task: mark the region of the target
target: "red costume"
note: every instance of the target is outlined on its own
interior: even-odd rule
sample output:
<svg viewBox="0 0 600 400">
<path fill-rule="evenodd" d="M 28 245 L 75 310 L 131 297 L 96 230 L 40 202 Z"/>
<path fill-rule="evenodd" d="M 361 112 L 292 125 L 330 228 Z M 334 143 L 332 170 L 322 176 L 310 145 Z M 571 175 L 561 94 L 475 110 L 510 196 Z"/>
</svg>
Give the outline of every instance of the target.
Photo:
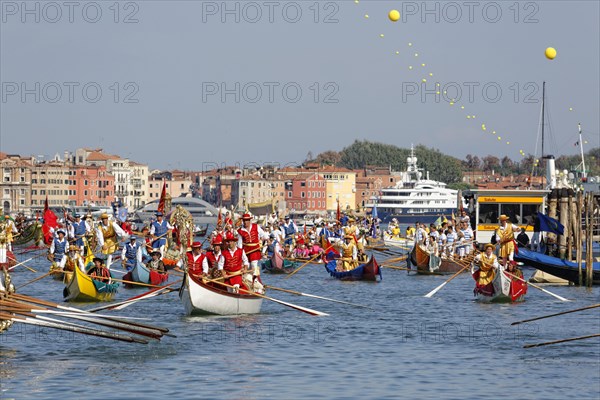
<svg viewBox="0 0 600 400">
<path fill-rule="evenodd" d="M 189 268 L 190 273 L 194 275 L 201 275 L 202 273 L 202 263 L 205 257 L 206 257 L 204 254 L 200 253 L 197 257 L 196 261 L 194 261 L 195 256 L 193 252 L 194 251 L 188 251 L 187 253 L 186 251 L 188 270 Z"/>
<path fill-rule="evenodd" d="M 249 232 L 243 228 L 238 229 L 238 233 L 242 238 L 243 248 L 248 258 L 249 262 L 250 262 L 262 259 L 261 250 L 261 243 L 259 237 L 257 224 L 252 224 Z"/>
<path fill-rule="evenodd" d="M 230 250 L 225 250 L 222 254 L 224 258 L 224 269 L 228 274 L 237 273 L 242 270 L 243 264 L 242 258 L 243 250 L 238 248 L 232 253 Z M 226 279 L 225 283 L 232 286 L 238 284 L 240 287 L 240 289 L 247 289 L 243 283 L 241 274 Z"/>
</svg>

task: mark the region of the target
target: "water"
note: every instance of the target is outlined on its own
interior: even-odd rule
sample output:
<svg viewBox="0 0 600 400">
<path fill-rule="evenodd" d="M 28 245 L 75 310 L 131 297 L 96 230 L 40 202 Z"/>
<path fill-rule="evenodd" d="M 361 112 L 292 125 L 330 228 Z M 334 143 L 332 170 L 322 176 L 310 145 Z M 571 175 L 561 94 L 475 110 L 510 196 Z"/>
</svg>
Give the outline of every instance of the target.
<svg viewBox="0 0 600 400">
<path fill-rule="evenodd" d="M 153 323 L 168 327 L 178 337 L 143 345 L 129 344 L 17 324 L 0 336 L 0 399 L 111 398 L 290 398 L 364 398 L 457 399 L 480 398 L 558 399 L 562 398 L 595 399 L 600 398 L 600 342 L 598 338 L 523 350 L 522 345 L 591 334 L 600 332 L 600 311 L 595 309 L 510 327 L 511 322 L 541 315 L 568 310 L 599 302 L 600 288 L 548 287 L 551 291 L 575 301 L 564 303 L 530 286 L 526 302 L 515 304 L 483 304 L 474 301 L 472 295 L 473 281 L 467 274 L 454 279 L 431 299 L 422 296 L 444 281 L 446 277 L 408 275 L 403 271 L 386 269 L 381 283 L 341 282 L 328 277 L 322 265 L 310 265 L 289 279 L 274 275 L 262 276 L 267 284 L 371 306 L 365 309 L 272 291 L 267 294 L 276 298 L 329 313 L 329 317 L 314 317 L 265 300 L 261 315 L 234 317 L 186 317 L 177 294 L 173 293 L 140 302 L 114 314 L 151 318 Z M 63 284 L 45 278 L 24 288 L 19 292 L 57 302 L 61 301 Z M 47 261 L 40 259 L 29 264 L 41 272 L 37 274 L 21 269 L 12 275 L 17 286 L 47 271 Z M 142 293 L 144 289 L 120 290 L 116 299 L 124 299 Z"/>
</svg>

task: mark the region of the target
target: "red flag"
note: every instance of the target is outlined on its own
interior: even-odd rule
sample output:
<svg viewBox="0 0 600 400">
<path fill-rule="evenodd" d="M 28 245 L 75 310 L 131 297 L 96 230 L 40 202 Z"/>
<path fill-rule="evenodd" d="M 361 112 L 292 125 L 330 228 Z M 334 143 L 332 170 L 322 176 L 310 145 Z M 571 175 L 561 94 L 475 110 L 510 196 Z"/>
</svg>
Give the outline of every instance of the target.
<svg viewBox="0 0 600 400">
<path fill-rule="evenodd" d="M 49 245 L 52 242 L 53 236 L 51 229 L 55 229 L 58 227 L 57 216 L 49 208 L 47 195 L 46 197 L 44 207 L 44 211 L 43 215 L 44 221 L 42 228 L 42 230 L 44 237 L 44 242 Z"/>
<path fill-rule="evenodd" d="M 166 187 L 166 183 L 164 179 L 163 181 L 163 185 L 161 194 L 157 210 L 159 212 L 164 213 L 165 207 Z"/>
<path fill-rule="evenodd" d="M 341 255 L 340 254 L 338 250 L 330 243 L 328 239 L 327 240 L 323 234 L 321 237 L 321 245 L 325 253 L 326 256 L 328 252 L 332 252 L 337 256 Z"/>
<path fill-rule="evenodd" d="M 339 198 L 337 200 L 337 209 L 336 220 L 339 221 L 340 221 L 341 217 L 340 207 Z"/>
</svg>

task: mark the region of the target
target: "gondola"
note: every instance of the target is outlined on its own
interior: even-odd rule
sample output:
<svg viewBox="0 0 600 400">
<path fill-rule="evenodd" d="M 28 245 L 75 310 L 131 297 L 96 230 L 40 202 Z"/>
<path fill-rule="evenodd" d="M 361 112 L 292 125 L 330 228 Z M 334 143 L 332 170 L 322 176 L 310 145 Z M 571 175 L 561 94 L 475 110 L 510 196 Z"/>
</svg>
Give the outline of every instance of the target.
<svg viewBox="0 0 600 400">
<path fill-rule="evenodd" d="M 326 271 L 333 277 L 340 280 L 346 280 L 355 281 L 359 280 L 370 281 L 377 281 L 382 279 L 381 269 L 373 256 L 368 262 L 348 271 L 336 271 L 337 261 L 335 258 L 329 260 L 325 265 Z M 327 254 L 331 255 L 332 253 Z"/>
</svg>

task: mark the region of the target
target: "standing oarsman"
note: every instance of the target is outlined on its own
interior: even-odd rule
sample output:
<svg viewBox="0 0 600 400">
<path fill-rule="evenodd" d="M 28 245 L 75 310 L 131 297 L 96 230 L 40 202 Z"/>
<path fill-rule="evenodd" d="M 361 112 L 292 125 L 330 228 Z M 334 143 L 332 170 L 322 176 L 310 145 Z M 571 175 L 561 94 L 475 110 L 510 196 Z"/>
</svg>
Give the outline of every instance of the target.
<svg viewBox="0 0 600 400">
<path fill-rule="evenodd" d="M 354 242 L 354 237 L 350 235 L 344 236 L 345 242 L 338 245 L 342 249 L 340 261 L 337 267 L 338 271 L 348 271 L 353 269 L 358 266 L 358 255 L 357 248 Z"/>
<path fill-rule="evenodd" d="M 168 231 L 173 229 L 173 227 L 168 221 L 164 220 L 162 211 L 155 214 L 157 219 L 151 224 L 150 233 L 153 237 L 155 239 L 152 243 L 152 247 L 160 252 L 162 258 L 164 255 L 164 250 L 167 243 L 167 238 L 166 238 Z"/>
<path fill-rule="evenodd" d="M 123 238 L 127 236 L 120 226 L 114 221 L 109 221 L 109 216 L 105 212 L 101 216 L 101 221 L 97 229 L 97 233 L 98 245 L 101 246 L 101 252 L 107 256 L 106 267 L 109 270 L 112 262 L 112 256 L 118 249 L 118 238 Z"/>
<path fill-rule="evenodd" d="M 223 255 L 221 251 L 221 248 L 223 244 L 223 237 L 219 235 L 214 237 L 211 243 L 212 251 L 207 252 L 202 262 L 202 269 L 203 275 L 208 276 L 212 279 L 218 278 L 219 277 L 216 271 L 223 269 L 224 261 Z"/>
<path fill-rule="evenodd" d="M 65 256 L 68 249 L 68 241 L 65 237 L 65 232 L 63 228 L 56 230 L 56 236 L 53 240 L 50 247 L 49 251 L 52 257 L 52 259 L 61 269 L 64 267 L 64 263 L 63 259 Z"/>
<path fill-rule="evenodd" d="M 506 265 L 507 260 L 509 261 L 513 261 L 514 253 L 516 247 L 515 242 L 514 233 L 521 230 L 518 226 L 508 222 L 510 218 L 504 214 L 499 217 L 500 225 L 496 232 L 499 241 L 500 247 L 499 255 L 503 260 L 503 265 Z"/>
<path fill-rule="evenodd" d="M 246 272 L 249 265 L 248 259 L 243 249 L 237 247 L 237 238 L 229 231 L 224 239 L 227 243 L 228 249 L 223 252 L 223 267 L 218 269 L 222 269 L 224 273 L 225 283 L 235 287 L 234 292 L 239 292 L 240 288 L 245 290 L 249 289 L 244 284 L 241 275 Z"/>
<path fill-rule="evenodd" d="M 142 247 L 137 241 L 136 236 L 130 236 L 130 242 L 126 244 L 123 248 L 121 255 L 122 263 L 124 270 L 131 271 L 137 264 L 142 262 Z"/>
<path fill-rule="evenodd" d="M 68 230 L 69 232 L 69 237 L 74 244 L 79 247 L 79 251 L 82 256 L 84 253 L 85 242 L 84 240 L 85 236 L 90 232 L 91 228 L 87 222 L 87 221 L 81 219 L 81 214 L 74 214 L 75 222 L 70 222 Z"/>
<path fill-rule="evenodd" d="M 252 222 L 252 217 L 247 212 L 242 216 L 243 226 L 238 231 L 238 248 L 242 248 L 248 258 L 250 266 L 250 271 L 253 275 L 252 280 L 258 279 L 260 282 L 260 271 L 259 262 L 262 256 L 261 249 L 262 240 L 268 239 L 269 235 L 264 232 L 263 229 L 256 224 Z"/>
</svg>

